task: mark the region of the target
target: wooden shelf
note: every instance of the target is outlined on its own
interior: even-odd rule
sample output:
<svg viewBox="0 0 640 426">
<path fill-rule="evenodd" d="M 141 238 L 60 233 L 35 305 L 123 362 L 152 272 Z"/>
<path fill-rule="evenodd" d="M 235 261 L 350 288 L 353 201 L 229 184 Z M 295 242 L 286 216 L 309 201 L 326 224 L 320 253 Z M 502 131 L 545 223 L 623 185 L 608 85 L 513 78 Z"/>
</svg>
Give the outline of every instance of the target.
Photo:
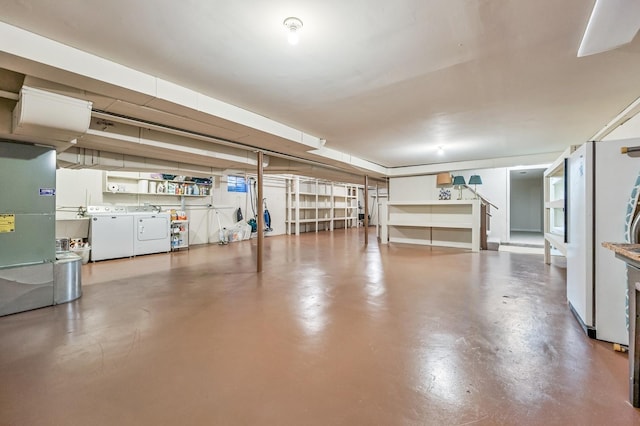
<svg viewBox="0 0 640 426">
<path fill-rule="evenodd" d="M 547 202 L 545 202 L 545 208 L 564 208 L 564 200 L 562 199 L 558 199 L 560 200 L 555 200 Z"/>
<path fill-rule="evenodd" d="M 544 233 L 545 243 L 549 244 L 561 252 L 563 256 L 566 256 L 567 250 L 563 235 L 552 233 Z"/>
<path fill-rule="evenodd" d="M 453 205 L 471 205 L 479 200 L 423 200 L 421 201 L 389 201 L 386 206 L 437 206 L 444 205 L 448 206 Z"/>
<path fill-rule="evenodd" d="M 481 209 L 480 200 L 401 200 L 384 202 L 387 213 L 383 219 L 381 237 L 383 243 L 389 242 L 437 246 L 442 246 L 471 249 L 473 251 L 480 251 L 480 215 Z"/>
<path fill-rule="evenodd" d="M 434 228 L 441 228 L 464 229 L 470 229 L 474 226 L 470 223 L 461 223 L 439 222 L 425 222 L 405 223 L 392 221 L 387 223 L 389 226 L 406 227 Z"/>
<path fill-rule="evenodd" d="M 185 181 L 151 178 L 141 173 L 115 172 L 104 171 L 103 176 L 103 194 L 115 194 L 145 196 L 200 197 L 205 197 L 211 194 L 212 183 L 200 183 L 189 181 Z M 197 191 L 199 194 L 187 193 L 179 193 L 171 192 L 167 192 L 166 188 L 159 192 L 139 191 L 139 182 L 152 182 L 157 183 L 156 188 L 171 184 L 171 185 L 182 188 L 186 191 Z"/>
<path fill-rule="evenodd" d="M 544 175 L 544 260 L 546 264 L 551 264 L 551 246 L 555 247 L 566 257 L 566 246 L 563 235 L 564 231 L 564 213 L 565 202 L 564 198 L 565 174 L 565 159 L 575 151 L 576 146 L 570 146 L 545 170 Z"/>
<path fill-rule="evenodd" d="M 295 177 L 287 181 L 287 216 L 285 222 L 287 226 L 287 234 L 299 235 L 299 232 L 325 230 L 333 230 L 336 224 L 342 227 L 348 227 L 357 226 L 357 217 L 352 215 L 356 207 L 350 200 L 357 199 L 357 185 L 330 182 L 317 179 L 307 179 Z M 309 215 L 319 216 L 314 218 L 308 218 Z M 305 204 L 300 207 L 296 204 Z"/>
</svg>

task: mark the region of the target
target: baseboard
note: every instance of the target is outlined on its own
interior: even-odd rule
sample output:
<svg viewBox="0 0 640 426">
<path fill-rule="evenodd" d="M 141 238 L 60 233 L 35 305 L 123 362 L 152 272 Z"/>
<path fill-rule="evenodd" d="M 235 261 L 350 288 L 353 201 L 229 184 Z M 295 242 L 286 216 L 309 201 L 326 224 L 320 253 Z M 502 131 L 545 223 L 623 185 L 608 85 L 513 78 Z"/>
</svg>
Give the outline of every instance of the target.
<svg viewBox="0 0 640 426">
<path fill-rule="evenodd" d="M 570 302 L 568 302 L 569 307 L 574 316 L 578 321 L 580 325 L 589 338 L 596 339 L 596 330 L 595 328 L 591 326 L 587 326 L 583 321 Z"/>
</svg>

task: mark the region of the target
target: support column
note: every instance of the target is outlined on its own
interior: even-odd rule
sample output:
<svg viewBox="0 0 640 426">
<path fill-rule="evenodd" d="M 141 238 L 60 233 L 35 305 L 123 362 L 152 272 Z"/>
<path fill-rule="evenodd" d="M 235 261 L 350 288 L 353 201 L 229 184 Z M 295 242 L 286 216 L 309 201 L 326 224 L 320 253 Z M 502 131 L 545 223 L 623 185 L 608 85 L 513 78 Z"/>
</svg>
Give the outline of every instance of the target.
<svg viewBox="0 0 640 426">
<path fill-rule="evenodd" d="M 259 151 L 257 154 L 257 207 L 257 261 L 257 272 L 260 273 L 263 269 L 263 257 L 264 235 L 265 224 L 264 219 L 264 208 L 263 185 L 263 152 Z"/>
<path fill-rule="evenodd" d="M 368 216 L 369 218 L 368 195 L 368 175 L 366 175 L 364 182 L 364 218 L 363 222 L 364 224 L 364 239 L 365 245 L 368 245 L 368 231 L 369 221 Z"/>
</svg>

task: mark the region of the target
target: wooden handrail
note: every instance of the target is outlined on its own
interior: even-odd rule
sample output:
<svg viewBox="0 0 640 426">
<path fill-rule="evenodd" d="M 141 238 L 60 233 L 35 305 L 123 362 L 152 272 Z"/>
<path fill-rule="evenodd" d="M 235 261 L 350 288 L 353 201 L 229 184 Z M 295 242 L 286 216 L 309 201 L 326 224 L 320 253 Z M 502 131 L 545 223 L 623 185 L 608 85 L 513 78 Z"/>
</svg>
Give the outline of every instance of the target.
<svg viewBox="0 0 640 426">
<path fill-rule="evenodd" d="M 463 185 L 468 189 L 475 195 L 476 195 L 481 199 L 483 203 L 487 204 L 495 208 L 495 209 L 499 209 L 496 205 L 492 203 L 484 197 L 471 187 L 467 184 Z"/>
</svg>

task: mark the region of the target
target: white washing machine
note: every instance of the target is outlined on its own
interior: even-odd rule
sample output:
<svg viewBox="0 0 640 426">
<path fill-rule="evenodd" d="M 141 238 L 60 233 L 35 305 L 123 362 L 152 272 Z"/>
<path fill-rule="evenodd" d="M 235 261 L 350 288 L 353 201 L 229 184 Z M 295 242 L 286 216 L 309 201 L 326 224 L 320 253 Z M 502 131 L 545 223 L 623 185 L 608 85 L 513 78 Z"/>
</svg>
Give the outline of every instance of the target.
<svg viewBox="0 0 640 426">
<path fill-rule="evenodd" d="M 171 248 L 170 243 L 170 213 L 159 213 L 158 209 L 152 206 L 133 206 L 127 208 L 128 213 L 132 215 L 134 223 L 133 236 L 133 251 L 134 255 L 139 255 L 165 252 L 169 252 Z"/>
<path fill-rule="evenodd" d="M 126 207 L 112 206 L 88 206 L 87 212 L 90 216 L 90 225 L 89 240 L 91 247 L 91 260 L 94 261 L 126 257 L 130 257 L 134 255 L 133 233 L 134 231 L 134 219 L 132 214 L 128 213 Z"/>
</svg>

